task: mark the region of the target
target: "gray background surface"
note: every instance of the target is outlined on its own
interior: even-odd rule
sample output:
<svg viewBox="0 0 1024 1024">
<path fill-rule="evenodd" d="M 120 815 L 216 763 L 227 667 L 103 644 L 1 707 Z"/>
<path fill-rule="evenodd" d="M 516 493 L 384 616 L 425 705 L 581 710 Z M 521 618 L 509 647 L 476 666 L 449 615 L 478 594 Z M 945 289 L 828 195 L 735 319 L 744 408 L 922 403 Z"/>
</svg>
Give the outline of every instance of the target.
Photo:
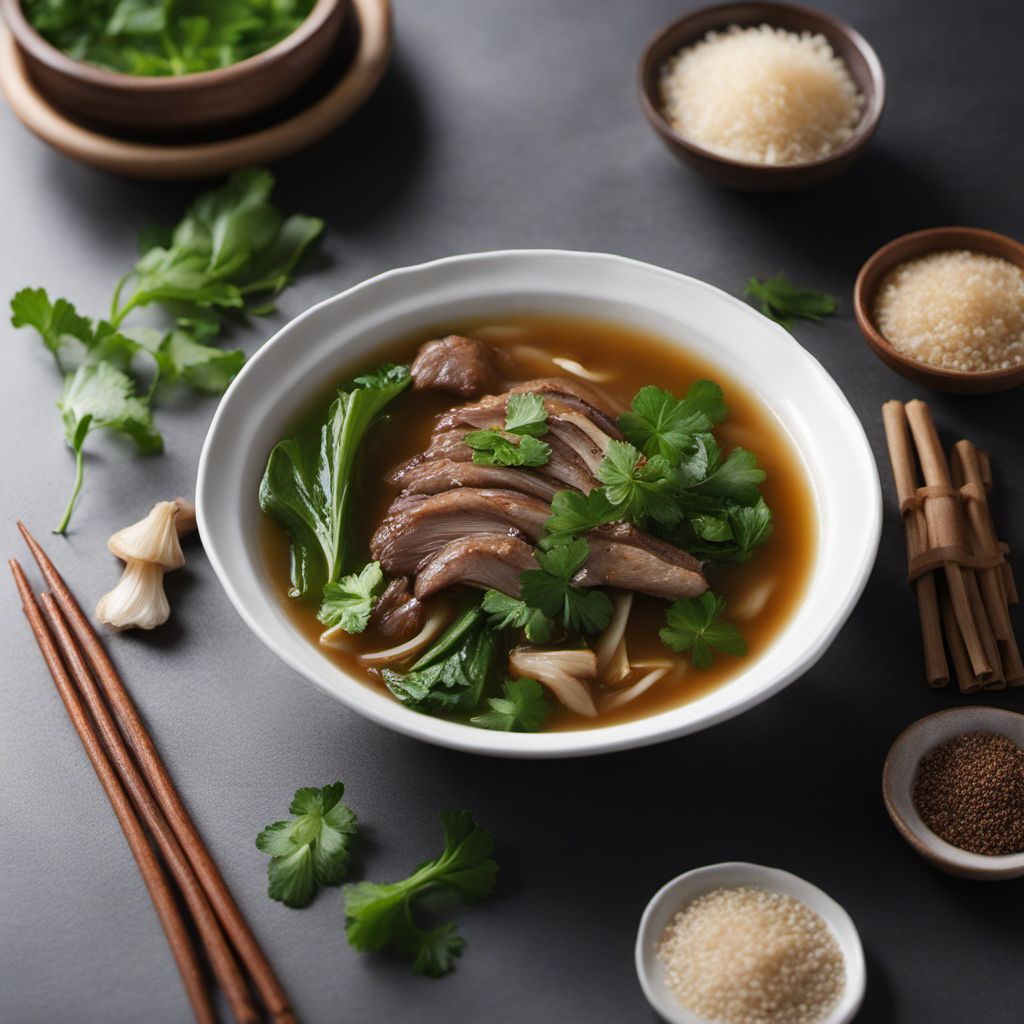
<svg viewBox="0 0 1024 1024">
<path fill-rule="evenodd" d="M 847 907 L 862 932 L 869 964 L 866 1024 L 1012 1023 L 1021 1020 L 1022 882 L 985 886 L 943 877 L 915 857 L 890 826 L 879 796 L 881 760 L 898 731 L 927 712 L 966 703 L 956 692 L 930 692 L 922 682 L 914 603 L 904 584 L 903 544 L 884 460 L 886 515 L 880 558 L 864 598 L 837 642 L 812 672 L 767 704 L 714 730 L 651 749 L 588 760 L 528 763 L 484 760 L 419 744 L 360 720 L 279 664 L 242 626 L 198 550 L 171 582 L 174 623 L 156 636 L 115 638 L 109 645 L 215 857 L 306 1021 L 651 1021 L 631 966 L 635 926 L 648 895 L 675 873 L 717 860 L 748 859 L 789 869 L 820 885 Z M 873 42 L 889 76 L 888 110 L 870 153 L 840 180 L 813 192 L 772 198 L 723 193 L 693 177 L 664 152 L 641 116 L 634 90 L 635 61 L 647 36 L 687 6 L 670 0 L 438 0 L 398 3 L 395 63 L 379 93 L 351 123 L 325 142 L 277 167 L 282 207 L 322 215 L 329 225 L 321 256 L 282 297 L 278 314 L 232 337 L 248 351 L 306 306 L 381 270 L 453 253 L 502 247 L 547 246 L 613 251 L 684 271 L 738 294 L 748 276 L 784 270 L 796 281 L 840 295 L 841 313 L 823 326 L 800 325 L 796 336 L 840 381 L 881 456 L 880 402 L 919 394 L 869 354 L 851 317 L 850 292 L 857 267 L 876 246 L 909 229 L 962 222 L 1024 236 L 1021 40 L 1024 14 L 1017 0 L 827 2 Z M 0 589 L 0 1019 L 6 1022 L 181 1022 L 189 1008 L 160 929 L 130 855 L 22 621 L 11 585 Z M 412 977 L 404 964 L 354 954 L 344 943 L 341 895 L 329 890 L 300 913 L 265 898 L 265 859 L 252 846 L 259 827 L 282 815 L 294 788 L 339 779 L 365 826 L 358 859 L 372 878 L 397 878 L 439 846 L 438 811 L 449 805 L 471 807 L 500 840 L 501 888 L 492 901 L 459 917 L 469 947 L 455 975 L 437 982 Z M 200 445 L 215 402 L 187 398 L 159 410 L 168 453 L 147 460 L 127 456 L 116 441 L 93 438 L 85 493 L 67 541 L 49 537 L 73 474 L 53 404 L 60 386 L 48 355 L 29 333 L 1 326 L 0 554 L 26 556 L 12 522 L 21 515 L 45 542 L 87 606 L 117 578 L 105 537 L 155 500 L 191 490 Z M 196 186 L 126 182 L 74 164 L 41 145 L 0 108 L 0 298 L 37 283 L 97 314 L 133 257 L 136 231 L 152 220 L 174 222 Z M 932 399 L 945 437 L 969 436 L 993 454 L 1000 520 L 1012 546 L 1024 548 L 1021 515 L 1021 395 Z M 984 699 L 1020 710 L 1024 691 Z"/>
</svg>

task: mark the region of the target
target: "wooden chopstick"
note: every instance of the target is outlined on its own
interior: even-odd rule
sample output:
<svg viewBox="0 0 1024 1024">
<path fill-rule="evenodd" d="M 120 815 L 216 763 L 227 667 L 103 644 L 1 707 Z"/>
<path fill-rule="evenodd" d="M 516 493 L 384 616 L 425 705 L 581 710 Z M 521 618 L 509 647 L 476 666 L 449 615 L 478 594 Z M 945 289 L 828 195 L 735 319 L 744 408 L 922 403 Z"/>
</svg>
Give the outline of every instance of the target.
<svg viewBox="0 0 1024 1024">
<path fill-rule="evenodd" d="M 170 946 L 198 1024 L 217 1024 L 217 1016 L 205 984 L 201 967 L 173 893 L 117 775 L 108 758 L 64 666 L 22 567 L 16 560 L 10 560 L 9 564 L 21 597 L 24 612 L 68 714 L 112 807 L 143 878 Z"/>
<path fill-rule="evenodd" d="M 258 1024 L 260 1018 L 234 956 L 188 859 L 142 777 L 113 721 L 62 613 L 51 594 L 43 593 L 40 600 L 58 649 L 96 725 L 105 750 L 176 882 L 186 903 L 208 956 L 212 969 L 237 1024 Z"/>
<path fill-rule="evenodd" d="M 38 566 L 94 674 L 97 681 L 151 791 L 190 862 L 208 899 L 246 968 L 259 995 L 275 1024 L 297 1024 L 287 996 L 254 935 L 242 915 L 181 800 L 159 755 L 132 701 L 90 623 L 53 564 L 20 520 L 18 526 Z"/>
</svg>

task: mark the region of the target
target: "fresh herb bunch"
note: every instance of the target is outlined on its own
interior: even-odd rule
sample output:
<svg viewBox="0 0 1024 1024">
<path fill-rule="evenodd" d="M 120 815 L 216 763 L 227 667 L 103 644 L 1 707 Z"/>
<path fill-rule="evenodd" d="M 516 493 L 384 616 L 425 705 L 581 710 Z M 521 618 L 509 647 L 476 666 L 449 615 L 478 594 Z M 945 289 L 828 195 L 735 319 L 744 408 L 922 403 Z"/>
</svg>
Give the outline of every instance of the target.
<svg viewBox="0 0 1024 1024">
<path fill-rule="evenodd" d="M 817 321 L 836 312 L 837 300 L 830 294 L 795 287 L 782 272 L 775 276 L 763 281 L 753 276 L 747 284 L 746 294 L 759 300 L 762 313 L 789 330 L 795 318 L 802 318 Z"/>
<path fill-rule="evenodd" d="M 94 320 L 80 314 L 67 298 L 51 299 L 43 288 L 23 288 L 11 300 L 13 326 L 34 328 L 65 377 L 64 392 L 59 402 L 67 443 L 75 454 L 76 470 L 72 494 L 56 532 L 66 532 L 82 485 L 84 446 L 90 432 L 107 428 L 128 437 L 143 454 L 162 451 L 163 439 L 152 420 L 152 406 L 160 385 L 179 383 L 201 392 L 220 393 L 244 364 L 244 353 L 211 345 L 220 333 L 224 313 L 263 314 L 273 311 L 273 297 L 287 285 L 302 254 L 322 231 L 323 221 L 300 214 L 285 218 L 269 200 L 275 179 L 264 169 L 239 171 L 222 186 L 198 197 L 175 229 L 147 231 L 140 241 L 141 255 L 134 268 L 117 282 L 107 319 Z M 173 321 L 163 329 L 125 324 L 131 312 L 155 304 Z M 148 385 L 140 388 L 136 365 L 148 364 Z"/>
<path fill-rule="evenodd" d="M 345 886 L 346 933 L 349 944 L 361 953 L 390 949 L 410 959 L 415 973 L 439 977 L 452 971 L 466 944 L 453 922 L 443 923 L 431 929 L 418 924 L 414 912 L 416 903 L 428 892 L 439 892 L 459 897 L 466 905 L 478 902 L 493 892 L 498 866 L 492 857 L 493 841 L 489 833 L 477 825 L 468 811 L 444 811 L 441 816 L 444 832 L 444 850 L 438 857 L 424 862 L 406 879 L 392 883 L 363 882 Z"/>
<path fill-rule="evenodd" d="M 174 76 L 226 67 L 269 48 L 297 29 L 311 11 L 315 0 L 101 0 L 22 0 L 28 20 L 49 42 L 73 57 L 113 71 L 143 76 Z"/>
<path fill-rule="evenodd" d="M 356 816 L 341 800 L 344 794 L 344 784 L 337 782 L 320 788 L 303 788 L 296 792 L 289 808 L 293 818 L 276 822 L 263 829 L 256 838 L 256 848 L 272 857 L 268 867 L 269 897 L 294 908 L 304 907 L 311 901 L 318 887 L 338 885 L 346 875 L 350 856 L 349 845 L 357 831 Z"/>
</svg>

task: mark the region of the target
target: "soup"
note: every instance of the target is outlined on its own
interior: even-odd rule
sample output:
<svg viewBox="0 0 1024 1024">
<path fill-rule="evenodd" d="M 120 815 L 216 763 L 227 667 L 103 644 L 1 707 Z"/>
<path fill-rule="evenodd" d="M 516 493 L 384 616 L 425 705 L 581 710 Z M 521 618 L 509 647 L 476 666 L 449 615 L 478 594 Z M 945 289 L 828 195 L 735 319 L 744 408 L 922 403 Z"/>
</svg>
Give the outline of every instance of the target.
<svg viewBox="0 0 1024 1024">
<path fill-rule="evenodd" d="M 296 628 L 348 673 L 415 706 L 422 690 L 409 691 L 410 667 L 431 653 L 430 641 L 386 664 L 372 662 L 374 653 L 402 648 L 416 627 L 436 619 L 448 626 L 469 608 L 482 644 L 496 647 L 495 661 L 474 705 L 431 707 L 431 712 L 470 723 L 496 710 L 491 727 L 522 727 L 510 708 L 538 692 L 502 693 L 501 682 L 537 664 L 535 651 L 556 651 L 571 680 L 543 679 L 544 731 L 604 726 L 655 714 L 693 700 L 726 683 L 765 652 L 784 628 L 805 591 L 817 543 L 813 496 L 798 456 L 769 409 L 723 370 L 653 334 L 617 324 L 554 316 L 516 316 L 450 324 L 397 342 L 379 358 L 408 364 L 426 342 L 454 332 L 486 347 L 498 383 L 465 397 L 433 388 L 400 390 L 363 436 L 353 463 L 345 519 L 346 575 L 384 555 L 384 577 L 407 576 L 425 590 L 451 577 L 455 582 L 425 597 L 419 619 L 401 635 L 385 635 L 378 615 L 382 580 L 365 604 L 346 590 L 339 599 L 350 624 L 350 609 L 378 603 L 361 633 L 326 628 L 317 615 L 321 594 L 297 598 L 287 513 L 261 516 L 260 541 L 266 572 Z M 606 513 L 596 529 L 566 536 L 551 533 L 549 496 L 574 489 L 557 460 L 582 427 L 582 468 Z M 455 501 L 464 506 L 442 536 L 409 554 L 399 549 L 408 514 L 423 519 Z M 628 410 L 638 392 L 655 384 L 667 424 L 656 437 L 640 428 L 650 420 L 614 422 L 613 409 Z M 312 454 L 337 392 L 333 387 L 301 413 L 289 431 L 296 443 Z M 726 488 L 701 481 L 687 491 L 684 476 L 717 455 L 721 476 L 739 481 L 722 512 L 706 495 Z M 717 381 L 729 412 L 703 432 L 699 396 L 689 392 L 695 381 Z M 770 511 L 770 535 L 756 537 L 748 551 L 721 531 L 742 537 L 734 496 L 747 501 L 744 524 L 758 519 L 760 498 Z M 640 456 L 624 485 L 606 465 L 644 439 L 652 454 Z M 519 619 L 502 628 L 509 607 L 540 622 L 540 643 L 526 639 Z M 492 515 L 488 501 L 526 507 L 523 522 L 500 511 L 498 527 L 480 525 Z M 542 606 L 561 585 L 566 618 L 525 604 L 525 596 Z M 547 570 L 583 552 L 586 560 L 568 582 Z M 671 541 L 682 532 L 693 540 L 703 563 L 696 566 Z M 439 464 L 459 480 L 452 486 L 421 483 Z M 765 477 L 755 485 L 742 481 L 759 476 L 734 450 L 752 451 Z M 469 548 L 482 569 L 453 570 Z M 483 398 L 521 386 L 522 400 Z M 536 423 L 515 426 L 512 401 L 520 420 L 532 409 Z M 670 504 L 688 509 L 681 522 L 668 527 L 675 515 Z M 702 588 L 725 601 L 718 614 Z M 509 499 L 507 481 L 529 493 Z M 401 497 L 415 477 L 419 493 Z M 625 491 L 635 505 L 614 505 Z M 627 441 L 619 441 L 618 424 L 626 424 Z M 398 543 L 386 533 L 397 522 Z M 435 559 L 438 545 L 452 557 Z M 391 474 L 409 464 L 400 481 Z"/>
</svg>

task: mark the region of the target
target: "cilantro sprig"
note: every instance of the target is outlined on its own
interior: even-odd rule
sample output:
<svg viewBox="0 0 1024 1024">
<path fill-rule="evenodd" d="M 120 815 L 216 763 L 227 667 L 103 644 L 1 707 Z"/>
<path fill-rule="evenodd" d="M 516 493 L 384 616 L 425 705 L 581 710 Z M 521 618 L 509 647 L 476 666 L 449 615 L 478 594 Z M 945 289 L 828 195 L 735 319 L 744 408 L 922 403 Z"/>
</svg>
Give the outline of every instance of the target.
<svg viewBox="0 0 1024 1024">
<path fill-rule="evenodd" d="M 344 784 L 338 782 L 321 788 L 302 788 L 296 792 L 289 808 L 293 818 L 276 822 L 263 829 L 256 838 L 256 848 L 272 857 L 268 867 L 269 897 L 296 909 L 309 905 L 319 886 L 337 886 L 346 875 L 350 856 L 349 846 L 357 831 L 356 816 L 343 802 Z"/>
<path fill-rule="evenodd" d="M 407 878 L 393 883 L 362 882 L 345 886 L 346 935 L 350 945 L 360 953 L 391 949 L 411 960 L 415 973 L 439 977 L 453 970 L 466 945 L 451 921 L 429 929 L 417 920 L 417 906 L 428 892 L 446 893 L 469 905 L 478 902 L 493 892 L 498 866 L 492 857 L 493 841 L 489 833 L 478 826 L 468 810 L 443 811 L 444 849 L 440 855 L 423 863 Z"/>
<path fill-rule="evenodd" d="M 538 439 L 547 433 L 547 411 L 541 396 L 533 393 L 511 394 L 506 402 L 506 416 L 504 430 L 490 429 L 470 431 L 463 440 L 473 450 L 472 461 L 477 465 L 512 467 L 538 467 L 547 464 L 550 458 L 550 445 Z"/>
<path fill-rule="evenodd" d="M 336 581 L 329 582 L 324 586 L 322 603 L 317 614 L 318 619 L 326 628 L 321 637 L 323 641 L 336 631 L 357 635 L 365 630 L 376 601 L 384 587 L 384 574 L 379 561 L 369 562 L 359 573 L 347 575 Z"/>
<path fill-rule="evenodd" d="M 53 298 L 42 288 L 23 288 L 11 299 L 12 325 L 34 328 L 66 380 L 60 405 L 67 443 L 74 453 L 76 465 L 72 495 L 56 532 L 66 532 L 82 486 L 84 445 L 88 435 L 102 428 L 127 436 L 142 453 L 159 452 L 164 445 L 151 417 L 158 386 L 180 383 L 199 392 L 220 393 L 243 366 L 244 354 L 212 345 L 221 329 L 223 313 L 261 314 L 273 311 L 273 298 L 289 281 L 302 254 L 323 231 L 320 219 L 298 215 L 285 218 L 269 199 L 275 180 L 267 170 L 251 169 L 235 173 L 225 184 L 198 197 L 174 230 L 151 230 L 142 235 L 142 253 L 134 268 L 117 283 L 106 319 L 94 319 L 80 313 L 67 298 Z M 162 329 L 127 324 L 131 312 L 154 305 L 161 308 L 169 321 Z"/>
<path fill-rule="evenodd" d="M 535 680 L 526 677 L 504 682 L 501 697 L 487 698 L 489 712 L 471 718 L 472 725 L 500 731 L 535 732 L 540 730 L 553 709 L 545 697 L 543 687 Z"/>
<path fill-rule="evenodd" d="M 739 630 L 734 624 L 720 621 L 726 605 L 724 598 L 709 591 L 699 597 L 677 600 L 668 610 L 666 619 L 667 625 L 658 634 L 665 645 L 677 652 L 691 651 L 694 666 L 699 669 L 711 666 L 714 651 L 740 656 L 746 653 L 746 644 Z"/>
<path fill-rule="evenodd" d="M 568 629 L 590 634 L 599 633 L 607 626 L 613 611 L 612 603 L 606 594 L 599 590 L 582 588 L 573 584 L 573 578 L 586 562 L 589 555 L 589 546 L 585 539 L 577 538 L 550 546 L 547 550 L 536 550 L 534 556 L 540 568 L 521 572 L 522 601 Z"/>
<path fill-rule="evenodd" d="M 537 608 L 531 608 L 525 601 L 494 590 L 487 590 L 484 595 L 481 608 L 489 615 L 488 623 L 494 629 L 522 629 L 530 642 L 544 644 L 551 640 L 554 627 L 553 621 Z"/>
<path fill-rule="evenodd" d="M 782 272 L 773 277 L 762 281 L 756 277 L 751 277 L 746 289 L 746 294 L 759 300 L 762 313 L 787 329 L 791 329 L 795 318 L 803 318 L 818 322 L 824 317 L 834 314 L 837 308 L 837 301 L 831 294 L 795 287 Z"/>
</svg>

